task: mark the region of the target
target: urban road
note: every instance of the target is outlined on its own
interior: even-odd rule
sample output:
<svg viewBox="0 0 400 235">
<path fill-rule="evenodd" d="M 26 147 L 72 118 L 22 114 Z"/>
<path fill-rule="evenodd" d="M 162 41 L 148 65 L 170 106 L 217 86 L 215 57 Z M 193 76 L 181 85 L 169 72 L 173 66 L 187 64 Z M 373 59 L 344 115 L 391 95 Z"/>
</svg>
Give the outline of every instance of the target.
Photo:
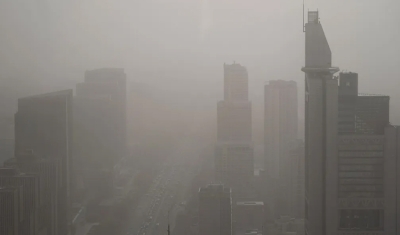
<svg viewBox="0 0 400 235">
<path fill-rule="evenodd" d="M 123 230 L 122 235 L 151 235 L 166 234 L 167 232 L 168 222 L 170 225 L 172 230 L 175 224 L 175 217 L 178 212 L 185 204 L 185 194 L 195 173 L 190 167 L 186 167 L 183 165 L 175 165 L 171 164 L 165 166 L 158 176 L 155 177 L 146 195 L 142 197 L 138 205 L 132 212 L 127 225 Z"/>
</svg>

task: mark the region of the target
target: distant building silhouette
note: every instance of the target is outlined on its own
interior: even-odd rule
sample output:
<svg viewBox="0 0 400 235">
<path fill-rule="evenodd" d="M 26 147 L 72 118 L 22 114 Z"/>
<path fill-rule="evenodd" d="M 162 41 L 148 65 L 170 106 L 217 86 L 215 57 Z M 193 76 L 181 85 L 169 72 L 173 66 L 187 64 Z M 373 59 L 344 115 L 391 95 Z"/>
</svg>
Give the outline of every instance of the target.
<svg viewBox="0 0 400 235">
<path fill-rule="evenodd" d="M 298 114 L 297 91 L 297 83 L 293 81 L 274 80 L 265 85 L 264 100 L 264 152 L 265 156 L 264 161 L 264 168 L 267 174 L 270 178 L 274 178 L 278 180 L 280 187 L 277 191 L 279 200 L 277 209 L 281 215 L 289 215 L 292 208 L 290 201 L 291 181 L 291 167 L 290 151 L 295 147 L 298 133 Z"/>
<path fill-rule="evenodd" d="M 263 224 L 265 223 L 264 214 L 264 203 L 261 201 L 241 201 L 236 203 L 236 207 L 234 209 L 234 220 L 235 234 L 244 234 L 250 230 L 262 231 Z"/>
<path fill-rule="evenodd" d="M 44 202 L 46 198 L 47 219 L 52 219 L 57 218 L 57 222 L 52 223 L 49 229 L 54 232 L 54 228 L 58 230 L 58 235 L 67 235 L 70 227 L 70 217 L 72 186 L 72 145 L 73 141 L 72 126 L 72 89 L 22 98 L 18 100 L 18 110 L 15 116 L 15 156 L 18 167 L 22 172 L 39 174 L 41 178 L 41 192 Z"/>
<path fill-rule="evenodd" d="M 337 147 L 338 91 L 338 81 L 331 75 L 339 69 L 333 68 L 331 62 L 331 52 L 321 24 L 320 25 L 318 12 L 312 11 L 308 13 L 308 22 L 305 26 L 305 65 L 302 69 L 305 73 L 305 156 L 305 195 L 306 203 L 305 215 L 306 225 L 306 234 L 310 235 L 333 234 L 337 234 L 338 214 L 336 205 L 337 197 Z"/>
<path fill-rule="evenodd" d="M 78 145 L 76 150 L 78 155 L 85 159 L 90 158 L 103 163 L 108 167 L 113 167 L 115 163 L 126 154 L 126 75 L 123 69 L 105 68 L 107 69 L 98 69 L 85 72 L 85 81 L 76 85 L 76 95 L 74 99 L 75 118 L 74 123 L 75 127 L 81 136 L 77 141 Z"/>
<path fill-rule="evenodd" d="M 217 180 L 233 188 L 234 191 L 242 189 L 239 185 L 247 184 L 254 177 L 254 161 L 253 146 L 251 140 L 251 102 L 248 101 L 248 80 L 247 71 L 245 67 L 235 63 L 231 65 L 224 64 L 224 100 L 218 102 L 217 117 L 217 142 L 215 150 L 215 176 Z"/>
<path fill-rule="evenodd" d="M 76 170 L 77 180 L 83 183 L 86 192 L 83 193 L 86 197 L 91 198 L 97 197 L 104 198 L 110 198 L 113 194 L 113 177 L 115 164 L 122 158 L 126 156 L 126 75 L 123 69 L 115 68 L 104 68 L 85 72 L 85 81 L 76 85 L 76 95 L 74 98 L 74 127 L 76 131 L 75 152 L 77 157 L 76 164 Z"/>
</svg>

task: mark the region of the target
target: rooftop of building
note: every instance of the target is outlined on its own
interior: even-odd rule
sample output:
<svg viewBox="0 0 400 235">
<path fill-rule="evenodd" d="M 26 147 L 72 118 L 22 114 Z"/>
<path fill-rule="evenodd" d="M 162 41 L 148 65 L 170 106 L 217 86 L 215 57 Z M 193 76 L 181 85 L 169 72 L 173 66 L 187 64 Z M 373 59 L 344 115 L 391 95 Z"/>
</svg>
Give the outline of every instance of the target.
<svg viewBox="0 0 400 235">
<path fill-rule="evenodd" d="M 88 73 L 124 73 L 124 68 L 97 68 L 99 69 L 87 70 L 84 72 Z"/>
<path fill-rule="evenodd" d="M 41 94 L 24 97 L 18 99 L 19 103 L 20 101 L 24 101 L 32 99 L 37 99 L 50 97 L 67 96 L 71 96 L 71 98 L 73 94 L 73 90 L 71 89 L 65 89 L 67 90 L 63 90 L 47 93 Z"/>
<path fill-rule="evenodd" d="M 261 235 L 262 233 L 263 232 L 256 229 L 252 229 L 250 230 L 245 230 L 247 231 L 243 234 L 248 235 Z"/>
<path fill-rule="evenodd" d="M 223 192 L 231 192 L 231 189 L 227 187 L 226 188 L 223 184 L 217 183 L 213 183 L 206 186 L 207 187 L 202 187 L 199 189 L 199 193 L 206 193 Z"/>
<path fill-rule="evenodd" d="M 18 190 L 18 187 L 6 186 L 0 186 L 0 193 L 3 192 L 15 192 L 13 191 Z"/>
<path fill-rule="evenodd" d="M 235 203 L 239 206 L 263 206 L 264 204 L 264 202 L 260 201 L 243 201 Z"/>
<path fill-rule="evenodd" d="M 391 97 L 387 95 L 377 94 L 362 93 L 358 93 L 359 98 L 360 96 L 363 97 L 386 97 L 390 98 Z"/>
<path fill-rule="evenodd" d="M 273 86 L 284 87 L 291 86 L 289 87 L 296 86 L 297 86 L 297 82 L 292 80 L 272 80 L 265 83 L 266 86 Z"/>
<path fill-rule="evenodd" d="M 253 144 L 254 145 L 252 141 L 218 141 L 216 144 L 216 146 L 221 147 L 246 147 L 253 148 Z"/>
<path fill-rule="evenodd" d="M 246 68 L 239 63 L 236 63 L 235 60 L 232 64 L 228 64 L 224 63 L 224 67 L 235 68 L 244 68 L 244 69 Z"/>
<path fill-rule="evenodd" d="M 9 167 L 0 167 L 0 176 L 15 176 L 19 174 L 18 169 Z"/>
</svg>

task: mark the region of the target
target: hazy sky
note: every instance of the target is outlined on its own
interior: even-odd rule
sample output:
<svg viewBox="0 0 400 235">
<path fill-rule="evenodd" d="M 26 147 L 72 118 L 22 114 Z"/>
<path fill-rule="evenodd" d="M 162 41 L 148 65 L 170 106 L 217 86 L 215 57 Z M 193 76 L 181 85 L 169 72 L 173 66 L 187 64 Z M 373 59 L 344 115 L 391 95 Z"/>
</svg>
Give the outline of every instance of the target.
<svg viewBox="0 0 400 235">
<path fill-rule="evenodd" d="M 82 79 L 84 70 L 101 67 L 124 67 L 130 80 L 150 84 L 174 93 L 179 97 L 187 96 L 186 101 L 204 102 L 214 106 L 216 100 L 222 97 L 222 85 L 223 63 L 235 61 L 244 65 L 249 69 L 251 96 L 255 103 L 255 110 L 260 110 L 264 82 L 274 79 L 294 80 L 299 82 L 299 88 L 303 89 L 303 75 L 300 69 L 304 63 L 304 35 L 302 31 L 302 0 L 67 0 L 0 0 L 0 79 L 18 79 L 24 82 L 30 79 L 44 85 L 51 80 L 53 86 L 62 86 Z M 335 66 L 359 73 L 360 91 L 392 95 L 392 111 L 400 125 L 400 105 L 394 106 L 394 102 L 400 103 L 400 72 L 398 68 L 400 64 L 400 0 L 307 0 L 306 9 L 319 9 L 321 21 L 331 47 Z"/>
</svg>

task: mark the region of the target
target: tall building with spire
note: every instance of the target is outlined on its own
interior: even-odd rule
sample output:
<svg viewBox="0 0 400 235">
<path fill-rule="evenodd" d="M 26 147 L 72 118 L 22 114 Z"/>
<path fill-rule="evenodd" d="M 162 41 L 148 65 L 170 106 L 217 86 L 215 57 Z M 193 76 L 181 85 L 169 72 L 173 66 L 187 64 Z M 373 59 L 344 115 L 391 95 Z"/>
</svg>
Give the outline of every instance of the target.
<svg viewBox="0 0 400 235">
<path fill-rule="evenodd" d="M 331 53 L 318 17 L 318 12 L 308 12 L 308 22 L 305 26 L 306 40 L 306 65 L 302 69 L 305 73 L 305 86 L 306 90 L 305 111 L 305 231 L 307 235 L 373 235 L 400 234 L 400 223 L 397 215 L 400 214 L 400 173 L 400 132 L 399 127 L 391 125 L 389 121 L 389 96 L 358 94 L 358 74 L 341 72 L 337 77 L 331 74 L 339 70 L 331 66 Z"/>
<path fill-rule="evenodd" d="M 302 69 L 305 74 L 305 175 L 305 204 L 306 234 L 311 235 L 336 234 L 338 221 L 337 210 L 337 168 L 338 164 L 337 157 L 337 139 L 338 95 L 338 81 L 332 74 L 340 70 L 332 66 L 332 60 L 331 51 L 323 30 L 317 11 L 310 11 L 308 14 L 308 21 L 305 25 L 305 65 Z"/>
</svg>

